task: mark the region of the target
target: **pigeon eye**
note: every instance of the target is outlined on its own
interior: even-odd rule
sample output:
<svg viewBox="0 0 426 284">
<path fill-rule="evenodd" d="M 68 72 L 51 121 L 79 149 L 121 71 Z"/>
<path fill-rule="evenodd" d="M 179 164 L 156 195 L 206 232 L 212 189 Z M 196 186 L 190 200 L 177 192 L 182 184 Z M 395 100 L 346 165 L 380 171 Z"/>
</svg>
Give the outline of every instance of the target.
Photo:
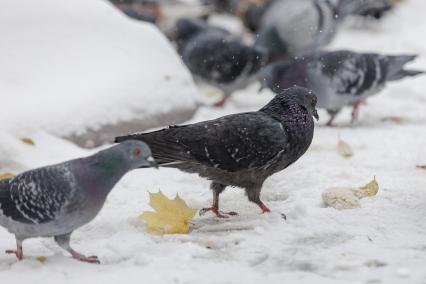
<svg viewBox="0 0 426 284">
<path fill-rule="evenodd" d="M 139 156 L 141 154 L 141 150 L 138 148 L 137 148 L 133 150 L 133 155 L 135 156 Z"/>
<path fill-rule="evenodd" d="M 312 106 L 316 106 L 317 100 L 315 96 L 309 96 L 309 102 Z"/>
</svg>

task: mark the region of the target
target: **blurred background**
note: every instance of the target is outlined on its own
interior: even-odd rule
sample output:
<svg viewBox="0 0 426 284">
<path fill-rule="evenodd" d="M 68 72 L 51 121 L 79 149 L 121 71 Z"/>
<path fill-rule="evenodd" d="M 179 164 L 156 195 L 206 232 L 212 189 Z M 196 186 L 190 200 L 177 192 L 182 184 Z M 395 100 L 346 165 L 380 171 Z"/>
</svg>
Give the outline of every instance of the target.
<svg viewBox="0 0 426 284">
<path fill-rule="evenodd" d="M 426 81 L 425 0 L 64 0 L 0 0 L 0 174 L 12 175 L 32 168 L 87 155 L 112 143 L 115 136 L 173 125 L 211 119 L 233 113 L 258 110 L 282 90 L 294 85 L 307 87 L 317 94 L 320 119 L 317 123 L 312 147 L 294 166 L 267 181 L 263 194 L 274 211 L 285 211 L 290 220 L 285 224 L 277 217 L 258 216 L 239 190 L 224 193 L 223 206 L 236 209 L 246 216 L 221 223 L 207 219 L 196 221 L 192 235 L 160 237 L 148 235 L 134 217 L 149 208 L 147 191 L 161 190 L 170 196 L 178 192 L 192 207 L 201 208 L 211 200 L 207 181 L 169 169 L 139 171 L 128 175 L 111 195 L 105 209 L 95 221 L 76 234 L 76 245 L 99 253 L 107 268 L 87 268 L 66 258 L 49 241 L 35 242 L 28 252 L 33 258 L 18 264 L 13 259 L 0 254 L 0 271 L 5 279 L 16 280 L 20 271 L 25 271 L 23 280 L 69 281 L 83 283 L 94 281 L 92 273 L 102 272 L 98 279 L 108 283 L 125 279 L 143 279 L 149 283 L 253 283 L 257 282 L 292 283 L 425 283 L 426 178 L 425 171 L 415 166 L 426 164 Z M 363 184 L 376 175 L 381 187 L 378 196 L 366 202 L 362 209 L 342 212 L 323 207 L 320 193 L 329 186 Z M 335 145 L 343 138 L 355 152 L 349 160 L 338 155 Z M 0 230 L 1 250 L 11 246 L 13 240 L 5 230 Z M 41 250 L 51 260 L 43 265 L 34 259 Z M 78 242 L 81 235 L 93 237 L 87 242 Z"/>
<path fill-rule="evenodd" d="M 315 88 L 302 82 L 306 76 L 295 59 L 318 55 L 322 51 L 348 50 L 354 52 L 405 55 L 421 55 L 412 64 L 416 70 L 422 66 L 424 47 L 421 37 L 424 26 L 415 13 L 423 7 L 421 1 L 364 0 L 360 1 L 218 1 L 165 1 L 126 0 L 69 2 L 64 0 L 56 1 L 4 1 L 1 13 L 1 83 L 4 108 L 9 110 L 1 113 L 2 127 L 13 135 L 24 136 L 33 131 L 41 130 L 67 139 L 85 148 L 109 143 L 114 135 L 183 122 L 191 118 L 200 106 L 224 105 L 225 98 L 233 96 L 231 106 L 241 104 L 246 108 L 258 107 L 270 99 L 272 93 L 295 84 Z M 271 79 L 271 65 L 289 63 L 293 75 L 281 75 L 283 80 Z M 420 76 L 404 84 L 415 90 L 425 79 Z M 395 116 L 394 112 L 388 109 L 381 117 Z M 393 91 L 401 87 L 404 81 L 394 84 Z M 244 105 L 244 101 L 258 101 L 253 105 Z M 326 123 L 328 115 L 323 115 L 321 121 Z M 371 92 L 378 94 L 383 85 Z M 260 95 L 256 95 L 261 87 L 265 91 Z M 236 99 L 242 93 L 243 101 Z M 408 99 L 409 94 L 399 96 Z M 280 83 L 280 88 L 272 87 Z"/>
</svg>

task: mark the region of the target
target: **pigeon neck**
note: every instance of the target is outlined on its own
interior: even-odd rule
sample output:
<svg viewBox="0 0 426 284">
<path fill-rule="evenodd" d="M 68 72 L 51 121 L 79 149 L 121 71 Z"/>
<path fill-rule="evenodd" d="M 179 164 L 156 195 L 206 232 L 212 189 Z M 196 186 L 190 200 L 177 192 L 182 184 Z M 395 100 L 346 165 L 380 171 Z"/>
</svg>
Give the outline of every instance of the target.
<svg viewBox="0 0 426 284">
<path fill-rule="evenodd" d="M 342 19 L 350 15 L 355 15 L 360 13 L 362 9 L 368 5 L 368 4 L 363 1 L 345 0 L 341 0 L 335 7 L 335 14 L 341 19 Z"/>
<path fill-rule="evenodd" d="M 92 190 L 97 193 L 101 195 L 107 195 L 112 189 L 115 185 L 130 169 L 128 165 L 126 165 L 120 157 L 116 157 L 112 155 L 107 157 L 103 157 L 103 155 L 99 155 L 92 157 L 82 170 L 86 172 L 84 176 L 88 177 L 85 181 L 87 186 L 89 186 L 89 190 Z M 87 174 L 88 171 L 92 174 Z"/>
<path fill-rule="evenodd" d="M 308 124 L 313 123 L 313 119 L 311 115 L 297 103 L 289 101 L 289 102 L 277 104 L 272 104 L 268 105 L 260 110 L 264 112 L 275 119 L 281 122 L 283 126 L 299 124 Z"/>
<path fill-rule="evenodd" d="M 294 149 L 295 157 L 298 157 L 304 153 L 309 147 L 313 138 L 314 127 L 314 123 L 313 118 L 306 110 L 296 103 L 289 103 L 285 105 L 278 105 L 278 110 L 273 108 L 264 110 L 263 111 L 281 123 L 291 146 Z"/>
</svg>

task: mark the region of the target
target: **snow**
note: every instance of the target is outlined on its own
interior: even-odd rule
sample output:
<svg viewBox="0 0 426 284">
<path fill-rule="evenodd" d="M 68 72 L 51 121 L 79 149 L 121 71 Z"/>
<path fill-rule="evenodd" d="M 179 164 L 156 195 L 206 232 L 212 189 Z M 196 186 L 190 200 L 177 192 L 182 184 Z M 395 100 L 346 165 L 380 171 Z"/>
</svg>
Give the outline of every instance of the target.
<svg viewBox="0 0 426 284">
<path fill-rule="evenodd" d="M 191 76 L 166 38 L 152 25 L 131 20 L 115 9 L 107 1 L 63 0 L 41 0 L 37 1 L 25 0 L 3 0 L 0 12 L 0 34 L 2 35 L 0 47 L 0 87 L 2 91 L 2 108 L 9 110 L 0 112 L 1 129 L 5 129 L 18 135 L 40 129 L 59 136 L 72 137 L 83 145 L 88 142 L 99 144 L 109 140 L 99 133 L 117 134 L 137 130 L 136 126 L 154 127 L 165 124 L 181 122 L 191 117 L 197 106 L 197 93 Z"/>
<path fill-rule="evenodd" d="M 171 198 L 177 193 L 193 208 L 207 207 L 211 201 L 208 181 L 171 169 L 151 169 L 137 170 L 126 175 L 112 192 L 99 216 L 94 221 L 75 232 L 71 240 L 75 248 L 89 255 L 97 254 L 103 264 L 93 265 L 78 262 L 71 259 L 49 239 L 35 239 L 24 242 L 25 259 L 20 263 L 12 256 L 0 253 L 0 267 L 2 283 L 107 283 L 244 283 L 370 283 L 426 283 L 426 171 L 415 168 L 416 164 L 426 164 L 425 93 L 426 75 L 391 84 L 380 94 L 368 100 L 368 105 L 361 108 L 360 121 L 354 126 L 349 125 L 350 109 L 345 110 L 336 120 L 338 127 L 330 128 L 322 126 L 328 120 L 325 111 L 320 112 L 321 121 L 316 126 L 313 144 L 305 155 L 291 167 L 267 180 L 262 191 L 262 198 L 274 213 L 262 215 L 256 206 L 248 202 L 241 189 L 228 189 L 221 196 L 222 210 L 236 210 L 241 216 L 227 219 L 218 219 L 210 215 L 195 218 L 192 232 L 188 235 L 173 235 L 161 236 L 149 234 L 137 217 L 143 210 L 149 210 L 147 192 L 160 190 Z M 426 2 L 422 0 L 407 0 L 380 23 L 355 23 L 346 25 L 330 48 L 337 48 L 394 53 L 416 53 L 421 56 L 413 63 L 413 67 L 426 69 L 426 43 L 422 38 L 426 29 L 426 21 L 422 20 Z M 53 129 L 70 126 L 59 119 L 50 125 L 48 113 L 40 113 L 33 127 L 3 113 L 1 118 L 17 129 L 0 134 L 0 172 L 17 171 L 91 154 L 93 151 L 82 149 L 63 139 L 54 136 Z M 361 207 L 353 210 L 338 210 L 324 206 L 321 195 L 329 187 L 359 187 L 370 181 L 375 175 L 380 187 L 377 196 L 360 200 Z M 199 121 L 237 112 L 258 109 L 273 96 L 267 91 L 257 95 L 258 86 L 253 85 L 235 95 L 224 109 L 201 107 L 192 121 Z M 339 137 L 351 145 L 355 155 L 347 160 L 336 153 L 336 147 Z M 43 130 L 24 134 L 34 139 L 35 146 L 26 145 L 19 141 L 16 131 L 24 130 L 23 126 Z M 14 247 L 14 237 L 0 228 L 0 251 Z M 19 101 L 30 104 L 38 102 L 35 94 Z M 87 84 L 94 87 L 98 82 L 95 77 L 87 77 Z M 2 99 L 3 103 L 12 109 L 17 101 Z M 57 82 L 67 92 L 67 81 L 58 77 Z M 48 256 L 44 264 L 35 259 L 40 255 Z M 280 212 L 287 214 L 287 222 L 280 217 Z M 8 88 L 2 83 L 2 94 Z M 44 78 L 41 73 L 36 73 L 40 80 Z M 158 72 L 165 72 L 159 64 Z M 166 68 L 168 72 L 174 72 L 173 68 Z M 15 83 L 23 89 L 27 86 Z"/>
</svg>

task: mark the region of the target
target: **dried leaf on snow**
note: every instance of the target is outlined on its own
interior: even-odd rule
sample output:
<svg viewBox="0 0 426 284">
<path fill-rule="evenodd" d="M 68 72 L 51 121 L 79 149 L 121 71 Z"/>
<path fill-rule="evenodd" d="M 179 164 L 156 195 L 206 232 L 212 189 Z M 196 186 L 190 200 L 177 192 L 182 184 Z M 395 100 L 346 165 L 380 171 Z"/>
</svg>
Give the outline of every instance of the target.
<svg viewBox="0 0 426 284">
<path fill-rule="evenodd" d="M 5 172 L 7 173 L 0 174 L 0 180 L 3 180 L 11 178 L 15 176 L 15 175 L 9 172 Z"/>
<path fill-rule="evenodd" d="M 339 210 L 346 209 L 352 209 L 360 207 L 360 199 L 367 197 L 375 196 L 378 192 L 379 186 L 375 178 L 371 182 L 359 188 L 339 187 L 330 188 L 323 192 L 322 197 L 326 205 L 334 208 Z"/>
<path fill-rule="evenodd" d="M 35 144 L 35 142 L 33 141 L 34 140 L 28 137 L 24 137 L 20 139 L 23 143 L 34 146 Z"/>
<path fill-rule="evenodd" d="M 342 157 L 349 158 L 353 156 L 353 151 L 349 144 L 344 141 L 340 139 L 339 140 L 337 144 L 337 150 L 338 154 L 342 156 Z"/>
</svg>

